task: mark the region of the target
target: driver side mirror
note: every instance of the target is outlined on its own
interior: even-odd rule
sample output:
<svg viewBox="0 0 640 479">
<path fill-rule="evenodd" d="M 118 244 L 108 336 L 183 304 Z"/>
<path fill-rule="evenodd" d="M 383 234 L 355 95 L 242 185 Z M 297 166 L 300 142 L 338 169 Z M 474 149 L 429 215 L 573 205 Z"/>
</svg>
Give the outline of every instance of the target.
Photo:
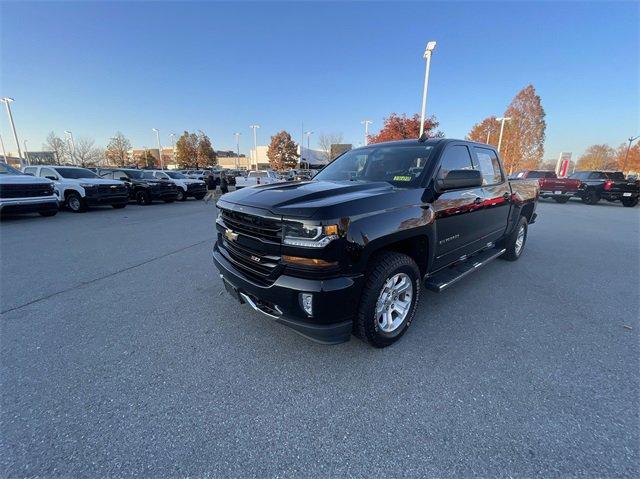
<svg viewBox="0 0 640 479">
<path fill-rule="evenodd" d="M 444 178 L 438 181 L 438 186 L 441 191 L 456 189 L 478 187 L 482 186 L 483 180 L 481 172 L 478 170 L 450 170 Z"/>
</svg>

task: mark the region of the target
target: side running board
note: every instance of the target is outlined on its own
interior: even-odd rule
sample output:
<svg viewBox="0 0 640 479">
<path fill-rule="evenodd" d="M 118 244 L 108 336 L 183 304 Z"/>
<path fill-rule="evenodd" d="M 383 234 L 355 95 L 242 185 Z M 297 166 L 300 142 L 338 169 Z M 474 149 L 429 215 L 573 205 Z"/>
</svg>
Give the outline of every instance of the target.
<svg viewBox="0 0 640 479">
<path fill-rule="evenodd" d="M 507 250 L 493 248 L 481 252 L 461 262 L 437 272 L 430 276 L 424 278 L 424 284 L 427 289 L 436 292 L 440 292 L 457 282 L 464 277 L 502 255 Z"/>
</svg>

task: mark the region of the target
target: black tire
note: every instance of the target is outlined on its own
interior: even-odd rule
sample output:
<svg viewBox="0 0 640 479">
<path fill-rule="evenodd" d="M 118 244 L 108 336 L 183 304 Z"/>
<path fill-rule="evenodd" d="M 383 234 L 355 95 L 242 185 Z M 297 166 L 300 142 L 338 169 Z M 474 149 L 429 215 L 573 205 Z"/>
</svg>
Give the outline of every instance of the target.
<svg viewBox="0 0 640 479">
<path fill-rule="evenodd" d="M 178 193 L 176 199 L 178 201 L 186 201 L 187 197 L 187 193 L 183 189 L 179 187 L 178 189 Z"/>
<path fill-rule="evenodd" d="M 553 199 L 558 203 L 563 204 L 567 203 L 568 202 L 570 198 L 568 197 L 554 197 Z"/>
<path fill-rule="evenodd" d="M 127 203 L 121 203 L 117 204 L 112 204 L 111 206 L 115 209 L 121 209 L 126 207 L 127 205 Z"/>
<path fill-rule="evenodd" d="M 366 281 L 354 323 L 354 334 L 374 347 L 381 348 L 391 345 L 403 335 L 412 322 L 419 299 L 420 291 L 420 272 L 415 262 L 408 256 L 395 252 L 382 252 L 373 259 L 366 276 Z M 410 279 L 412 293 L 408 312 L 399 324 L 390 332 L 383 331 L 376 313 L 376 308 L 385 288 L 385 283 L 398 274 L 403 274 Z"/>
<path fill-rule="evenodd" d="M 526 217 L 521 216 L 513 232 L 507 238 L 504 244 L 506 251 L 500 257 L 503 259 L 510 261 L 517 261 L 522 254 L 525 248 L 528 232 L 528 222 Z M 521 245 L 518 247 L 518 236 L 522 228 L 523 230 L 523 236 Z"/>
<path fill-rule="evenodd" d="M 54 216 L 59 212 L 56 210 L 49 210 L 45 211 L 40 211 L 39 214 L 44 217 L 50 217 Z"/>
<path fill-rule="evenodd" d="M 601 199 L 600 195 L 597 191 L 593 190 L 587 190 L 583 195 L 581 199 L 583 203 L 590 205 L 594 205 L 598 203 Z"/>
<path fill-rule="evenodd" d="M 635 198 L 622 198 L 621 200 L 623 207 L 634 207 L 638 204 L 639 200 L 638 196 Z"/>
<path fill-rule="evenodd" d="M 194 197 L 196 200 L 200 200 L 205 199 L 203 198 L 207 195 L 205 194 L 196 194 L 198 195 L 194 195 Z"/>
<path fill-rule="evenodd" d="M 147 191 L 143 190 L 137 190 L 135 194 L 135 199 L 138 205 L 148 205 L 152 203 L 150 195 Z"/>
<path fill-rule="evenodd" d="M 86 204 L 84 200 L 79 193 L 73 191 L 66 194 L 66 204 L 69 209 L 74 213 L 78 213 L 86 211 Z"/>
</svg>

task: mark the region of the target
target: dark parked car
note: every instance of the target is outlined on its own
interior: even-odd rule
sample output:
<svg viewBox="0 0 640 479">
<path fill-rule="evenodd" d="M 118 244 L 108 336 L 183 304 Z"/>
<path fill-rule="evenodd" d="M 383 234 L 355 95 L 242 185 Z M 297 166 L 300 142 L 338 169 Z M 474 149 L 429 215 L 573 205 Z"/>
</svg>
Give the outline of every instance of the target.
<svg viewBox="0 0 640 479">
<path fill-rule="evenodd" d="M 620 200 L 624 207 L 633 207 L 637 205 L 640 194 L 640 183 L 636 180 L 630 179 L 626 179 L 622 172 L 599 171 L 580 171 L 572 174 L 570 178 L 576 179 L 581 181 L 581 185 L 576 195 L 581 198 L 584 203 L 592 205 L 597 203 L 602 199 L 612 202 Z"/>
<path fill-rule="evenodd" d="M 496 150 L 488 145 L 448 139 L 433 139 L 424 141 L 408 140 L 371 145 L 346 152 L 309 181 L 260 185 L 230 193 L 218 200 L 217 240 L 213 249 L 213 259 L 227 289 L 235 299 L 319 342 L 331 344 L 348 340 L 352 332 L 374 346 L 385 347 L 400 338 L 412 321 L 419 298 L 421 281 L 429 289 L 439 292 L 497 257 L 513 261 L 520 257 L 525 247 L 529 225 L 535 221 L 539 186 L 537 180 L 508 181 Z"/>
<path fill-rule="evenodd" d="M 129 198 L 142 205 L 147 205 L 152 203 L 152 201 L 163 201 L 167 203 L 174 202 L 179 194 L 176 185 L 170 181 L 151 178 L 146 178 L 144 170 L 130 169 L 100 169 L 100 176 L 103 178 L 113 179 L 123 181 L 129 190 Z"/>
</svg>

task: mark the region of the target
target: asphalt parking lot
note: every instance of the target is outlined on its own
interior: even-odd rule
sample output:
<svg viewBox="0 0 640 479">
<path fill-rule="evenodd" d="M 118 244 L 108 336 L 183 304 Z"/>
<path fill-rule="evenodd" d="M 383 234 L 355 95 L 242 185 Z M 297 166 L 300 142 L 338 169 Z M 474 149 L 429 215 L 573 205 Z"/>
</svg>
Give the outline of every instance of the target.
<svg viewBox="0 0 640 479">
<path fill-rule="evenodd" d="M 637 477 L 640 472 L 640 373 L 639 362 L 640 208 L 628 209 L 616 204 L 583 205 L 573 201 L 565 205 L 541 200 L 538 223 L 531 227 L 525 255 L 516 263 L 496 261 L 440 295 L 426 291 L 411 329 L 398 344 L 384 350 L 373 350 L 357 340 L 331 347 L 314 344 L 228 298 L 210 260 L 215 207 L 191 200 L 185 204 L 129 205 L 125 210 L 99 209 L 81 215 L 64 212 L 53 218 L 28 217 L 5 220 L 0 226 L 1 282 L 1 393 L 0 477 L 105 476 L 283 477 L 542 476 Z"/>
</svg>

